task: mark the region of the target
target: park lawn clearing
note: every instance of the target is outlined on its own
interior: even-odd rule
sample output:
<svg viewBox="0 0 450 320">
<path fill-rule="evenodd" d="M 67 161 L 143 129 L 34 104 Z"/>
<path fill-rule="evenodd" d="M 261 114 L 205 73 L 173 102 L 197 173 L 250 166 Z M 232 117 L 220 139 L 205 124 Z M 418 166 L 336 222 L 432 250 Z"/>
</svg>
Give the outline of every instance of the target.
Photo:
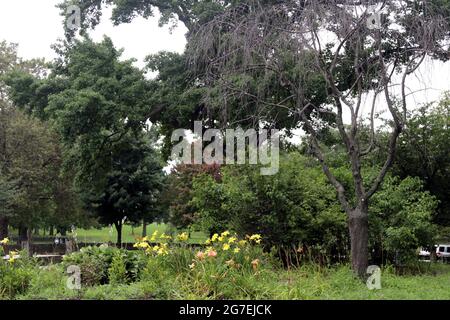
<svg viewBox="0 0 450 320">
<path fill-rule="evenodd" d="M 96 228 L 88 229 L 77 229 L 76 232 L 77 241 L 83 243 L 115 243 L 117 240 L 117 230 L 113 227 L 103 227 L 105 228 L 94 229 Z M 129 225 L 124 225 L 122 232 L 122 243 L 135 243 L 142 235 L 142 226 L 136 227 Z M 155 223 L 147 225 L 147 235 L 152 235 L 156 230 L 160 234 L 166 232 L 166 233 L 170 231 L 167 224 L 162 224 Z M 208 238 L 203 232 L 192 232 L 189 242 L 194 244 L 203 243 Z"/>
</svg>

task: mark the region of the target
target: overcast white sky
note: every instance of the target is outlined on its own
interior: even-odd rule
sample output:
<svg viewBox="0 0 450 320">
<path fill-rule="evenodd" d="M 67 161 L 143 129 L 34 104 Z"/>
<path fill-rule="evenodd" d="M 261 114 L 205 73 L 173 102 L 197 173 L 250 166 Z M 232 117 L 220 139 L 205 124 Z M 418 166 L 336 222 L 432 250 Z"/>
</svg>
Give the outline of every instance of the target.
<svg viewBox="0 0 450 320">
<path fill-rule="evenodd" d="M 19 44 L 19 53 L 23 58 L 44 57 L 49 60 L 56 56 L 50 47 L 58 38 L 63 36 L 62 18 L 59 14 L 59 10 L 54 6 L 61 0 L 0 0 L 0 40 L 4 39 L 10 42 L 15 42 Z M 124 58 L 134 58 L 138 59 L 137 65 L 142 67 L 145 56 L 164 50 L 182 52 L 186 42 L 184 37 L 186 30 L 182 24 L 171 33 L 168 27 L 158 28 L 158 18 L 156 17 L 146 20 L 139 17 L 129 24 L 123 24 L 117 27 L 113 26 L 110 20 L 111 10 L 106 9 L 101 24 L 90 34 L 95 40 L 99 40 L 105 35 L 111 37 L 117 47 L 124 48 Z M 410 91 L 420 91 L 410 97 L 410 103 L 415 106 L 438 99 L 444 90 L 450 90 L 450 63 L 427 62 L 416 72 L 414 79 L 409 82 Z M 368 98 L 363 109 L 369 112 L 371 102 Z M 378 111 L 384 110 L 383 103 L 379 104 Z"/>
<path fill-rule="evenodd" d="M 50 46 L 59 38 L 63 38 L 63 27 L 62 18 L 59 14 L 59 10 L 55 6 L 61 0 L 0 0 L 0 41 L 5 40 L 19 44 L 19 54 L 25 58 L 44 57 L 50 60 L 56 56 Z M 184 37 L 186 30 L 182 24 L 170 34 L 169 27 L 158 28 L 158 17 L 147 20 L 138 17 L 130 24 L 123 24 L 116 27 L 110 22 L 111 10 L 106 9 L 100 25 L 90 35 L 96 40 L 101 40 L 104 34 L 110 36 L 117 47 L 125 49 L 124 58 L 137 58 L 141 67 L 142 62 L 146 55 L 164 50 L 182 52 L 186 42 Z"/>
</svg>

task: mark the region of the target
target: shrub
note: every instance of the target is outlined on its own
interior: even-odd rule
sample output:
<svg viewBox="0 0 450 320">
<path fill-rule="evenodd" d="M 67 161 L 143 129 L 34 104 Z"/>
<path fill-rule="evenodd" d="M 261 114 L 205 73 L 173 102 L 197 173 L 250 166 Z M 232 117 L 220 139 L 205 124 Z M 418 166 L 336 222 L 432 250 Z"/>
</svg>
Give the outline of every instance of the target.
<svg viewBox="0 0 450 320">
<path fill-rule="evenodd" d="M 31 280 L 28 290 L 22 295 L 17 297 L 17 299 L 26 300 L 36 300 L 48 299 L 52 300 L 65 299 L 79 299 L 80 295 L 80 292 L 76 290 L 72 290 L 67 287 L 67 277 L 64 270 L 61 265 L 51 265 L 36 271 L 35 275 Z"/>
<path fill-rule="evenodd" d="M 116 251 L 114 254 L 111 264 L 111 265 L 108 270 L 108 273 L 109 283 L 113 285 L 124 284 L 128 282 L 127 272 L 125 258 L 126 260 L 126 254 L 125 254 L 121 251 Z"/>
<path fill-rule="evenodd" d="M 129 251 L 103 245 L 99 247 L 91 247 L 83 248 L 78 252 L 64 257 L 63 263 L 66 268 L 71 265 L 75 265 L 80 267 L 81 271 L 82 284 L 86 286 L 90 286 L 106 284 L 110 283 L 112 274 L 112 280 L 121 283 L 125 278 L 129 281 L 135 281 L 139 278 L 139 274 L 145 265 L 145 259 L 141 253 L 137 251 Z M 116 260 L 114 261 L 115 256 Z"/>
<path fill-rule="evenodd" d="M 302 245 L 309 246 L 320 244 L 329 254 L 333 249 L 346 253 L 348 233 L 346 223 L 346 216 L 342 211 L 337 199 L 335 190 L 327 181 L 320 168 L 309 159 L 297 153 L 289 153 L 281 156 L 279 174 L 272 176 L 262 176 L 258 166 L 238 166 L 222 167 L 222 181 L 217 181 L 207 175 L 198 176 L 194 181 L 194 196 L 192 203 L 196 208 L 198 224 L 199 228 L 213 232 L 218 228 L 235 230 L 241 236 L 255 233 L 264 234 L 264 241 L 267 246 L 274 246 L 298 247 Z"/>
<path fill-rule="evenodd" d="M 207 246 L 205 249 L 197 251 L 191 265 L 189 266 L 191 270 L 187 276 L 195 294 L 203 298 L 230 299 L 237 294 L 242 294 L 247 297 L 255 296 L 250 292 L 254 292 L 254 282 L 258 281 L 264 271 L 268 268 L 273 267 L 269 254 L 265 253 L 260 245 L 262 241 L 262 237 L 257 234 L 241 239 L 227 231 L 220 234 L 214 234 L 211 238 L 206 241 Z M 241 292 L 236 294 L 236 289 Z"/>
<path fill-rule="evenodd" d="M 437 231 L 432 221 L 437 205 L 436 198 L 429 193 L 423 191 L 423 184 L 421 180 L 417 178 L 407 178 L 403 180 L 396 177 L 388 177 L 385 181 L 380 191 L 374 195 L 370 208 L 369 220 L 370 218 L 371 245 L 375 252 L 383 250 L 383 255 L 397 264 L 405 264 L 417 259 L 417 249 L 422 246 L 425 247 L 433 245 Z"/>
<path fill-rule="evenodd" d="M 31 280 L 36 270 L 36 268 L 33 261 L 26 257 L 26 252 L 16 252 L 12 251 L 8 254 L 12 257 L 8 260 L 2 260 L 3 256 L 1 254 L 0 267 L 0 297 L 11 299 L 20 294 L 24 293 L 28 289 Z"/>
</svg>

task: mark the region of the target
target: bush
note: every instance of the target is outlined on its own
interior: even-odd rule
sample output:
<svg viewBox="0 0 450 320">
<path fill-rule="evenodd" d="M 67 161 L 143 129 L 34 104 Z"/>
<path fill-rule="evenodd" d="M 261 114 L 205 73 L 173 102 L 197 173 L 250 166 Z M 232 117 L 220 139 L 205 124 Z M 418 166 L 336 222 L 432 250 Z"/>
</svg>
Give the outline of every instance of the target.
<svg viewBox="0 0 450 320">
<path fill-rule="evenodd" d="M 23 293 L 27 290 L 36 271 L 36 266 L 34 265 L 34 261 L 28 258 L 25 252 L 14 252 L 12 251 L 8 254 L 12 257 L 8 260 L 3 260 L 2 254 L 0 257 L 0 296 L 8 299 L 12 299 L 16 296 Z"/>
<path fill-rule="evenodd" d="M 79 299 L 80 295 L 80 292 L 76 290 L 72 290 L 67 287 L 67 277 L 64 270 L 61 265 L 51 265 L 42 269 L 36 270 L 35 276 L 31 280 L 28 290 L 22 295 L 17 297 L 17 299 L 26 300 L 38 300 L 47 299 L 51 300 L 68 299 Z"/>
<path fill-rule="evenodd" d="M 197 208 L 198 224 L 199 228 L 212 232 L 216 232 L 217 228 L 235 230 L 239 235 L 252 234 L 264 234 L 264 241 L 267 246 L 282 246 L 298 248 L 302 246 L 312 246 L 320 243 L 326 252 L 338 251 L 345 255 L 347 248 L 347 234 L 346 217 L 336 199 L 336 193 L 332 186 L 328 183 L 321 169 L 309 159 L 297 153 L 281 155 L 279 173 L 274 176 L 261 176 L 258 166 L 239 166 L 223 167 L 221 183 L 206 175 L 200 176 L 194 180 L 194 197 L 192 203 Z"/>
<path fill-rule="evenodd" d="M 82 285 L 87 286 L 93 286 L 111 283 L 111 279 L 115 283 L 121 283 L 127 279 L 126 282 L 131 281 L 135 281 L 139 278 L 139 274 L 145 265 L 145 257 L 139 251 L 129 251 L 103 245 L 99 247 L 91 247 L 83 248 L 78 252 L 64 257 L 63 263 L 66 268 L 71 265 L 79 266 L 81 270 Z"/>
<path fill-rule="evenodd" d="M 423 191 L 423 182 L 419 179 L 410 177 L 403 180 L 396 177 L 387 177 L 380 191 L 374 195 L 370 208 L 370 232 L 371 246 L 374 250 L 373 252 L 381 254 L 390 261 L 400 264 L 406 264 L 417 259 L 417 249 L 420 247 L 432 247 L 435 241 L 435 237 L 437 230 L 435 226 L 432 222 L 437 206 L 436 198 L 428 192 Z"/>
<path fill-rule="evenodd" d="M 246 239 L 240 239 L 226 231 L 220 234 L 214 234 L 207 242 L 207 247 L 202 250 L 197 250 L 194 258 L 189 266 L 190 270 L 186 277 L 189 283 L 189 287 L 192 293 L 202 298 L 223 299 L 232 299 L 236 296 L 246 298 L 255 297 L 255 283 L 261 280 L 261 276 L 265 271 L 273 267 L 272 260 L 269 254 L 265 253 L 260 245 L 262 238 L 260 235 L 247 236 Z"/>
<path fill-rule="evenodd" d="M 109 283 L 113 285 L 123 284 L 127 284 L 128 282 L 126 263 L 125 258 L 126 260 L 126 254 L 125 254 L 121 251 L 116 251 L 113 257 L 110 268 L 108 269 L 108 273 Z"/>
<path fill-rule="evenodd" d="M 347 224 L 347 216 L 342 210 L 334 189 L 314 161 L 297 153 L 283 154 L 280 160 L 280 172 L 274 176 L 261 176 L 258 166 L 240 166 L 222 167 L 220 182 L 207 175 L 202 175 L 194 179 L 193 199 L 191 203 L 196 208 L 197 228 L 214 232 L 217 228 L 234 230 L 240 235 L 259 233 L 266 235 L 264 241 L 267 247 L 277 246 L 287 264 L 297 264 L 303 260 L 311 260 L 323 264 L 332 261 L 341 262 L 341 257 L 349 257 L 349 238 Z M 423 189 L 423 182 L 417 178 L 402 179 L 388 176 L 379 190 L 370 201 L 369 214 L 370 252 L 375 263 L 395 262 L 399 265 L 416 258 L 416 251 L 419 247 L 433 245 L 436 228 L 432 222 L 437 206 L 437 199 Z M 332 169 L 334 173 L 345 186 L 350 202 L 354 200 L 351 171 L 346 166 Z M 378 169 L 372 168 L 364 172 L 365 181 L 371 181 L 378 173 Z"/>
</svg>

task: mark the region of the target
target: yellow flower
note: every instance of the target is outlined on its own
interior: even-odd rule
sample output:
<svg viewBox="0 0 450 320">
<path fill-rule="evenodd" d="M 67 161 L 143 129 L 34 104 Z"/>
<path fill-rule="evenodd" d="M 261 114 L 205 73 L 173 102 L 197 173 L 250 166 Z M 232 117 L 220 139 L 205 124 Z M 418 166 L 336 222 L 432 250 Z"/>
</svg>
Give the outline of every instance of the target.
<svg viewBox="0 0 450 320">
<path fill-rule="evenodd" d="M 159 255 L 168 255 L 169 252 L 168 251 L 166 248 L 160 248 L 157 253 Z"/>
<path fill-rule="evenodd" d="M 142 249 L 146 249 L 150 247 L 150 245 L 146 242 L 142 242 L 138 244 L 138 247 Z"/>
<path fill-rule="evenodd" d="M 16 251 L 10 251 L 9 256 L 8 262 L 10 263 L 14 263 L 15 261 L 18 257 L 18 252 Z"/>
<path fill-rule="evenodd" d="M 255 242 L 255 243 L 259 244 L 261 243 L 261 239 L 262 239 L 261 235 L 257 234 L 253 235 L 249 238 L 250 240 Z"/>
<path fill-rule="evenodd" d="M 216 240 L 220 237 L 219 236 L 217 233 L 213 235 L 211 239 L 212 242 L 218 241 Z"/>
<path fill-rule="evenodd" d="M 244 246 L 248 243 L 247 242 L 246 240 L 241 240 L 241 242 L 240 240 L 238 244 L 243 247 Z"/>
<path fill-rule="evenodd" d="M 227 242 L 231 244 L 236 242 L 237 240 L 237 238 L 236 237 L 232 237 L 228 240 L 229 241 Z"/>
<path fill-rule="evenodd" d="M 225 238 L 224 236 L 220 236 L 218 239 L 219 242 L 223 242 Z"/>
<path fill-rule="evenodd" d="M 221 234 L 222 237 L 226 237 L 230 235 L 230 232 L 228 231 L 226 231 Z"/>
<path fill-rule="evenodd" d="M 160 237 L 160 239 L 163 239 L 168 240 L 172 239 L 172 237 L 168 235 L 167 236 L 164 232 Z"/>
<path fill-rule="evenodd" d="M 177 239 L 180 241 L 184 242 L 188 240 L 189 239 L 189 235 L 185 232 L 182 233 L 178 235 L 177 234 Z"/>
<path fill-rule="evenodd" d="M 151 242 L 155 242 L 158 234 L 158 233 L 157 229 L 152 235 L 151 239 L 150 240 Z"/>
<path fill-rule="evenodd" d="M 153 251 L 157 253 L 157 255 L 161 256 L 162 255 L 168 255 L 169 253 L 168 248 L 168 244 L 166 243 L 158 245 L 153 248 Z"/>
<path fill-rule="evenodd" d="M 253 235 L 250 237 L 250 240 L 256 240 L 261 239 L 261 235 L 257 234 Z"/>
<path fill-rule="evenodd" d="M 207 245 L 210 245 L 211 243 L 211 239 L 209 239 L 205 241 L 206 246 Z"/>
<path fill-rule="evenodd" d="M 7 238 L 6 238 L 1 241 L 0 242 L 1 245 L 7 245 L 9 243 L 9 239 Z"/>
<path fill-rule="evenodd" d="M 189 264 L 190 269 L 194 269 L 196 265 L 195 262 L 193 263 L 190 265 Z"/>
<path fill-rule="evenodd" d="M 240 248 L 236 247 L 233 252 L 236 253 L 238 253 L 242 250 Z"/>
<path fill-rule="evenodd" d="M 230 249 L 230 245 L 228 244 L 224 244 L 222 248 L 224 252 L 225 251 L 228 251 Z"/>
</svg>

